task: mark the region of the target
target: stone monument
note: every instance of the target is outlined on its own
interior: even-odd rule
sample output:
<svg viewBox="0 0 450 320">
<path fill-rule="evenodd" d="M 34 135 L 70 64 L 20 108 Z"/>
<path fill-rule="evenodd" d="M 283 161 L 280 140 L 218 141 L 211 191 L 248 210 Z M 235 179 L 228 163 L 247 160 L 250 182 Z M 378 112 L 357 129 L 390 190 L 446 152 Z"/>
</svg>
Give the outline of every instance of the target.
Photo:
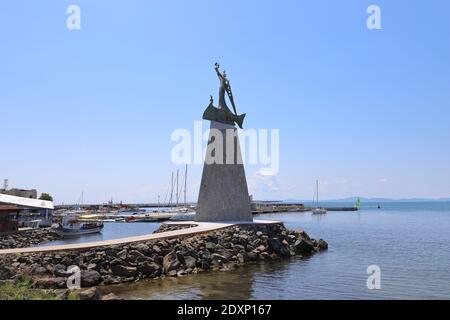
<svg viewBox="0 0 450 320">
<path fill-rule="evenodd" d="M 213 105 L 213 97 L 210 98 L 210 102 L 203 115 L 203 119 L 211 121 L 208 143 L 197 206 L 196 221 L 203 222 L 210 222 L 229 221 L 238 222 L 253 221 L 244 166 L 242 161 L 239 140 L 235 123 L 242 129 L 245 114 L 238 116 L 230 84 L 225 71 L 220 72 L 220 66 L 216 62 L 215 69 L 220 81 L 219 98 L 218 108 Z M 233 113 L 227 106 L 225 97 L 226 93 L 233 108 Z"/>
</svg>

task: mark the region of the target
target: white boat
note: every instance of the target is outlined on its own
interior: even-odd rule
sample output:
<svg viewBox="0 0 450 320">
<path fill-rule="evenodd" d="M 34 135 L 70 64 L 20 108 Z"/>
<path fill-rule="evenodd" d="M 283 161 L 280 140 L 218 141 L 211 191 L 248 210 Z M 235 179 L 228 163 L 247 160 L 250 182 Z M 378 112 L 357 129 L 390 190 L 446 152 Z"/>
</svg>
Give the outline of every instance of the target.
<svg viewBox="0 0 450 320">
<path fill-rule="evenodd" d="M 41 224 L 42 220 L 30 220 L 26 221 L 23 221 L 23 226 L 24 228 L 33 229 L 39 229 Z"/>
<path fill-rule="evenodd" d="M 101 232 L 104 226 L 102 222 L 80 222 L 75 215 L 64 216 L 62 223 L 52 227 L 52 231 L 59 235 L 63 237 L 72 237 L 89 234 L 97 233 Z"/>
<path fill-rule="evenodd" d="M 173 216 L 168 220 L 172 221 L 194 221 L 195 217 L 195 212 L 190 212 L 192 213 L 178 214 L 177 214 Z"/>
<path fill-rule="evenodd" d="M 312 211 L 313 214 L 326 214 L 327 212 L 328 211 L 324 208 L 317 207 L 319 208 L 313 208 Z"/>
<path fill-rule="evenodd" d="M 314 198 L 313 203 L 315 202 L 316 206 L 315 208 L 312 208 L 312 214 L 326 214 L 327 212 L 327 210 L 319 205 L 319 195 L 318 180 L 316 180 L 316 189 Z"/>
</svg>

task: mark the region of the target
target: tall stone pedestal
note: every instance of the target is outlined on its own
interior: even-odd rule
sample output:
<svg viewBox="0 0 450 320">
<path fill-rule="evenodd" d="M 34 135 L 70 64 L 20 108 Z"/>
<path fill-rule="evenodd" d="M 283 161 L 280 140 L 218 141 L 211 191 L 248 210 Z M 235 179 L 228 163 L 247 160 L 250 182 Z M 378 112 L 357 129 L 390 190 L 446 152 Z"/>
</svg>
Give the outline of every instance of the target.
<svg viewBox="0 0 450 320">
<path fill-rule="evenodd" d="M 211 121 L 210 131 L 202 178 L 197 206 L 196 221 L 203 222 L 234 221 L 253 221 L 244 167 L 241 160 L 241 152 L 236 128 L 232 125 Z M 220 157 L 220 151 L 222 151 L 222 157 Z"/>
</svg>

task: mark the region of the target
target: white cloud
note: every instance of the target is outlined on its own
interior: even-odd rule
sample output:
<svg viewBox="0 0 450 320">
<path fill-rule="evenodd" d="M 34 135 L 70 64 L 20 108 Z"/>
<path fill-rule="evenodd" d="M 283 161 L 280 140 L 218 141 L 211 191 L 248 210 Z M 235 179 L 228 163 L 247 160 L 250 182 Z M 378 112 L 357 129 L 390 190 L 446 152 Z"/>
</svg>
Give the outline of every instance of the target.
<svg viewBox="0 0 450 320">
<path fill-rule="evenodd" d="M 255 195 L 255 197 L 267 198 L 271 198 L 275 196 L 281 190 L 279 182 L 277 176 L 272 173 L 265 170 L 261 170 L 255 172 L 248 180 L 248 185 L 250 193 Z"/>
<path fill-rule="evenodd" d="M 380 178 L 379 181 L 380 183 L 384 183 L 388 182 L 388 179 L 386 178 Z"/>
</svg>

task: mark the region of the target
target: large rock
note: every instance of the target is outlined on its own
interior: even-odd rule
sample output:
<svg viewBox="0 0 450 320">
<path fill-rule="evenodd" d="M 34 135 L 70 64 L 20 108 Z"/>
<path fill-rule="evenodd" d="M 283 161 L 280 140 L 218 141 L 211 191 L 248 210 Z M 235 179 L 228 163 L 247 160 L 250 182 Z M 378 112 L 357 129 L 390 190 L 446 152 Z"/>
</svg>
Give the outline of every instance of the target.
<svg viewBox="0 0 450 320">
<path fill-rule="evenodd" d="M 272 238 L 268 238 L 268 245 L 270 249 L 274 252 L 278 254 L 281 252 L 282 247 L 283 247 L 281 242 L 279 238 L 274 237 Z"/>
<path fill-rule="evenodd" d="M 214 250 L 216 248 L 216 244 L 212 242 L 206 242 L 205 244 L 205 248 L 208 250 Z"/>
<path fill-rule="evenodd" d="M 191 256 L 186 256 L 184 257 L 185 261 L 185 264 L 187 268 L 192 268 L 192 269 L 196 267 L 196 262 L 197 262 L 195 258 Z"/>
<path fill-rule="evenodd" d="M 78 297 L 79 295 L 80 300 L 97 300 L 99 296 L 98 292 L 96 287 L 91 287 L 91 288 L 84 290 L 77 291 Z"/>
<path fill-rule="evenodd" d="M 121 259 L 122 260 L 126 260 L 127 258 L 127 253 L 128 253 L 127 249 L 125 249 L 117 253 L 117 257 Z"/>
<path fill-rule="evenodd" d="M 136 246 L 136 250 L 143 254 L 144 255 L 150 255 L 151 251 L 150 247 L 148 245 L 144 244 L 141 243 Z"/>
<path fill-rule="evenodd" d="M 112 267 L 111 265 L 111 270 L 113 273 L 115 275 L 123 277 L 134 277 L 138 275 L 138 271 L 136 267 L 132 267 L 121 265 L 113 265 Z"/>
<path fill-rule="evenodd" d="M 319 251 L 320 250 L 327 250 L 328 248 L 328 244 L 325 240 L 321 239 L 319 239 L 318 244 Z"/>
<path fill-rule="evenodd" d="M 45 268 L 41 266 L 35 266 L 37 267 L 33 267 L 31 271 L 33 274 L 40 275 L 44 275 L 48 273 L 48 270 Z"/>
<path fill-rule="evenodd" d="M 143 262 L 137 266 L 137 270 L 141 273 L 145 275 L 150 275 L 159 274 L 161 269 L 160 265 L 157 264 L 153 262 Z"/>
<path fill-rule="evenodd" d="M 120 300 L 120 298 L 113 293 L 110 293 L 106 295 L 101 298 L 100 300 L 110 301 L 115 300 Z"/>
<path fill-rule="evenodd" d="M 225 256 L 215 253 L 214 252 L 211 256 L 211 263 L 214 264 L 219 264 L 228 262 L 228 260 Z"/>
<path fill-rule="evenodd" d="M 65 266 L 61 264 L 58 264 L 54 266 L 53 270 L 53 274 L 57 277 L 67 277 L 71 275 L 72 273 L 67 271 Z"/>
<path fill-rule="evenodd" d="M 81 270 L 81 286 L 84 287 L 92 287 L 98 285 L 101 281 L 101 277 L 100 273 L 94 270 Z"/>
<path fill-rule="evenodd" d="M 133 250 L 129 252 L 129 256 L 132 256 L 136 258 L 141 257 L 145 256 L 144 255 L 144 254 L 137 250 Z"/>
<path fill-rule="evenodd" d="M 10 279 L 14 277 L 16 273 L 16 269 L 12 267 L 6 266 L 4 266 L 0 265 L 0 279 L 3 280 Z"/>
<path fill-rule="evenodd" d="M 173 252 L 171 252 L 164 256 L 163 261 L 163 271 L 167 273 L 180 267 L 181 263 L 176 253 L 172 251 Z"/>
<path fill-rule="evenodd" d="M 34 283 L 36 287 L 44 289 L 60 289 L 65 288 L 67 287 L 67 283 L 65 278 L 59 277 L 45 277 L 41 278 L 38 278 L 34 279 Z"/>
<path fill-rule="evenodd" d="M 314 244 L 309 240 L 305 238 L 301 238 L 295 242 L 293 246 L 294 246 L 295 253 L 300 254 L 309 254 L 313 252 L 314 250 Z"/>
</svg>

